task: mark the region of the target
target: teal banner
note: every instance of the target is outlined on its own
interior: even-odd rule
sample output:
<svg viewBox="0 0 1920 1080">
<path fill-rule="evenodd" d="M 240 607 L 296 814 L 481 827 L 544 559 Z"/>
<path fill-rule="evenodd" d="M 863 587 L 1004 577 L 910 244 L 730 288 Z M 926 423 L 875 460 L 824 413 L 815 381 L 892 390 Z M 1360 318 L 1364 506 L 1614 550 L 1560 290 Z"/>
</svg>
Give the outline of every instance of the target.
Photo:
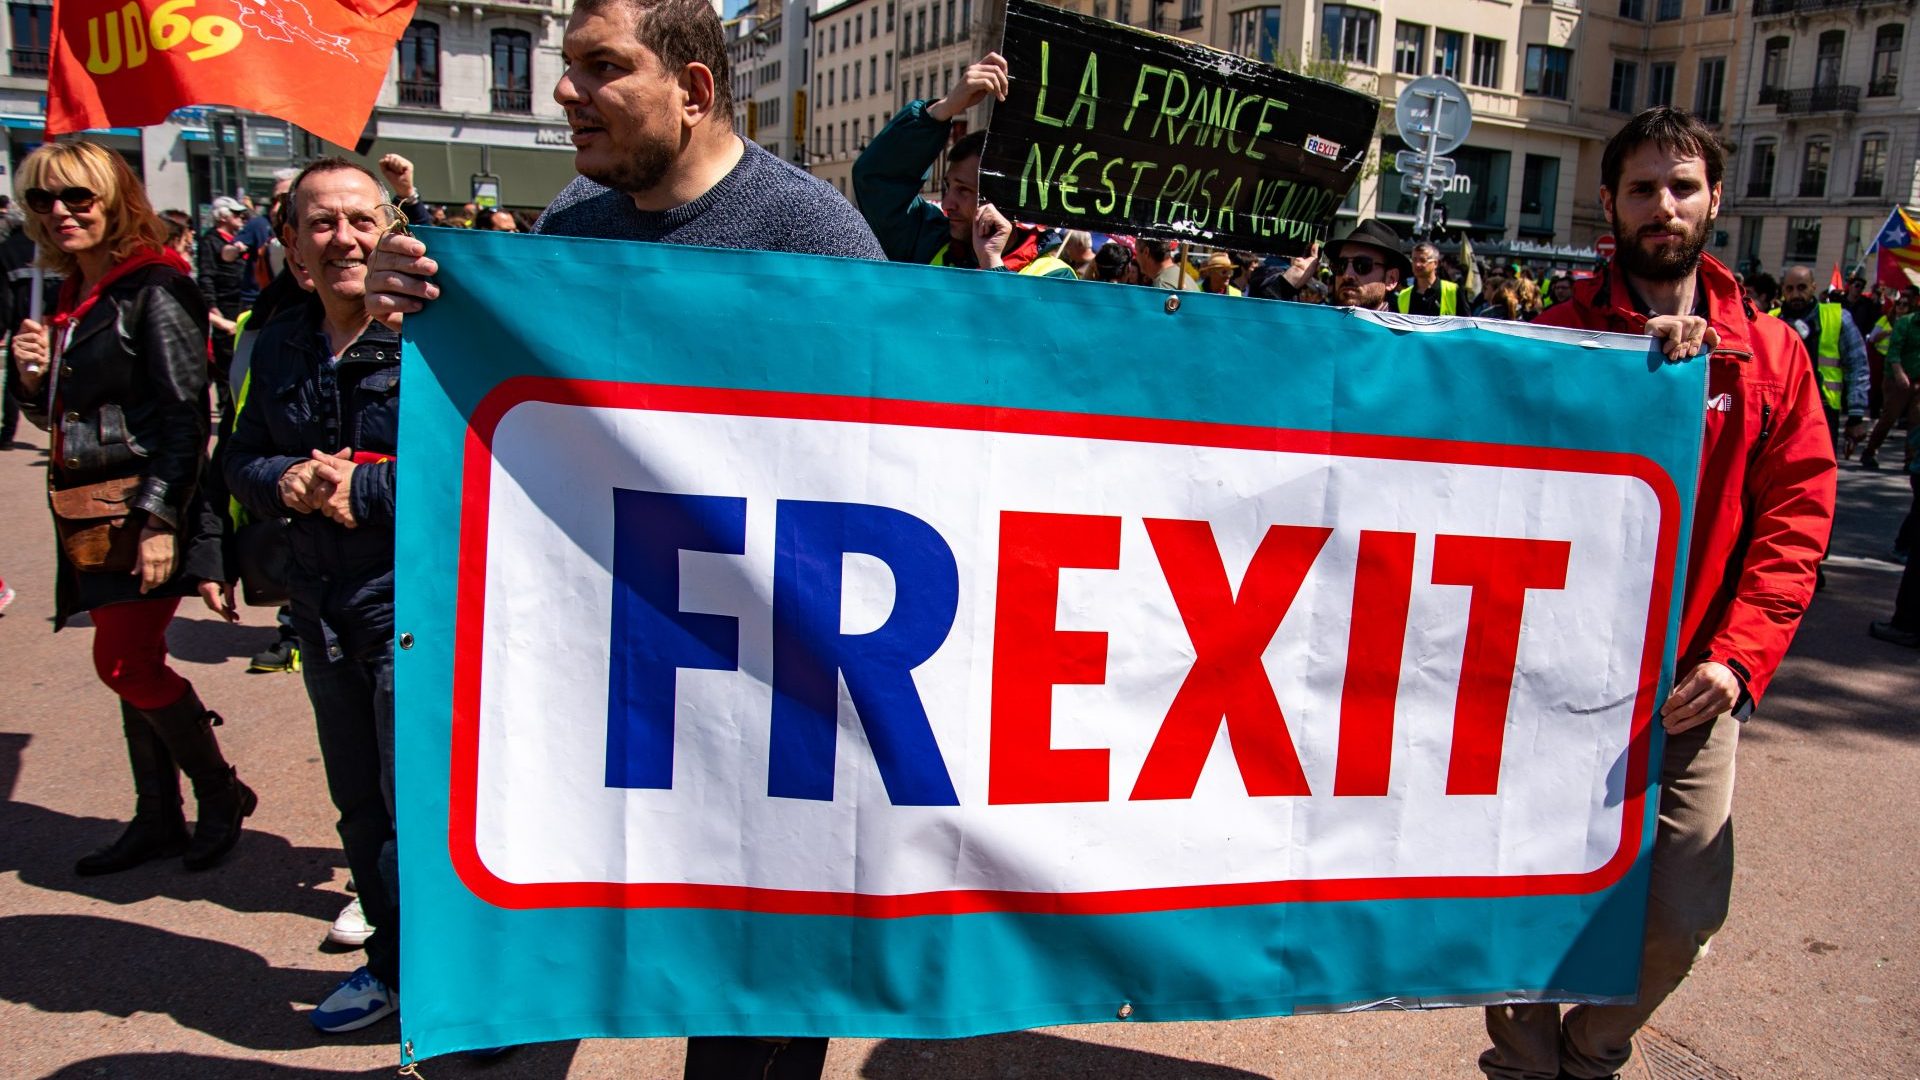
<svg viewBox="0 0 1920 1080">
<path fill-rule="evenodd" d="M 767 253 L 427 229 L 443 295 L 406 323 L 399 467 L 397 759 L 407 1056 L 575 1037 L 709 1034 L 953 1037 L 1064 1023 L 1214 1019 L 1368 1008 L 1630 999 L 1637 981 L 1660 746 L 1654 709 L 1668 691 L 1705 404 L 1704 364 L 1667 365 L 1644 340 L 939 268 Z"/>
</svg>

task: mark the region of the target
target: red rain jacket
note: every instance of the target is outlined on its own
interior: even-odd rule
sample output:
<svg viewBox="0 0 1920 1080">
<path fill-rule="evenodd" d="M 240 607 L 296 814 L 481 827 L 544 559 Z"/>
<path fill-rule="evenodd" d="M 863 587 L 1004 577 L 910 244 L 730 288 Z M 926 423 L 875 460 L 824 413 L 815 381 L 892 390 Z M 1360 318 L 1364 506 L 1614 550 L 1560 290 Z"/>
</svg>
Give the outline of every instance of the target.
<svg viewBox="0 0 1920 1080">
<path fill-rule="evenodd" d="M 1708 255 L 1702 259 L 1698 280 L 1706 292 L 1708 319 L 1721 340 L 1710 362 L 1702 460 L 1679 629 L 1678 675 L 1709 659 L 1726 665 L 1742 677 L 1752 702 L 1759 702 L 1786 652 L 1814 590 L 1817 568 L 1827 545 L 1834 511 L 1836 462 L 1812 364 L 1798 335 L 1779 319 L 1757 312 L 1742 294 L 1728 268 Z M 1647 318 L 1637 312 L 1621 273 L 1611 265 L 1593 279 L 1576 283 L 1573 300 L 1543 311 L 1539 324 L 1600 331 L 1644 334 Z"/>
</svg>

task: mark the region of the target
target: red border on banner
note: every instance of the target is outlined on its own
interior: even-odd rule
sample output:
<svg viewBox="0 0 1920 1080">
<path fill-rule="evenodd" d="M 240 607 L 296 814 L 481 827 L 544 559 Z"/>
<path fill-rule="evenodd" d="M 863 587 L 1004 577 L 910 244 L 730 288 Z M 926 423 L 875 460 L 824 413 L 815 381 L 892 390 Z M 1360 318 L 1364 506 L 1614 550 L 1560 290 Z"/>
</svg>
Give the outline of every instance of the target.
<svg viewBox="0 0 1920 1080">
<path fill-rule="evenodd" d="M 1189 421 L 798 393 L 528 377 L 504 380 L 471 414 L 465 442 L 457 582 L 449 791 L 449 850 L 456 873 L 475 895 L 497 906 L 521 909 L 579 907 L 671 907 L 884 918 L 993 912 L 1073 914 L 1112 914 L 1289 902 L 1585 894 L 1608 888 L 1629 870 L 1641 845 L 1654 692 L 1658 684 L 1678 540 L 1679 500 L 1670 478 L 1647 458 L 1621 453 L 1280 429 Z M 1649 485 L 1661 508 L 1654 577 L 1628 749 L 1621 843 L 1606 864 L 1585 873 L 1316 879 L 1056 893 L 1003 890 L 949 890 L 887 895 L 710 884 L 599 882 L 515 883 L 493 874 L 477 849 L 477 784 L 488 524 L 495 429 L 511 409 L 528 401 L 587 407 L 845 422 L 1503 467 L 1633 477 Z"/>
</svg>

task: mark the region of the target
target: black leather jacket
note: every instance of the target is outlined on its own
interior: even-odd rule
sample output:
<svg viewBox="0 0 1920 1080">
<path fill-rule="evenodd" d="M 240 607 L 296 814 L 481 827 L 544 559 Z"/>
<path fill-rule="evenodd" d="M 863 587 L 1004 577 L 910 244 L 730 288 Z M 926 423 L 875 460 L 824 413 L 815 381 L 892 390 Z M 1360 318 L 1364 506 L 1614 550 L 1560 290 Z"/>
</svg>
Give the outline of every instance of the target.
<svg viewBox="0 0 1920 1080">
<path fill-rule="evenodd" d="M 142 481 L 131 503 L 132 516 L 165 522 L 178 536 L 178 571 L 160 588 L 142 595 L 137 577 L 123 573 L 81 573 L 60 557 L 56 582 L 55 619 L 57 629 L 76 613 L 127 601 L 192 595 L 198 582 L 224 580 L 217 518 L 199 488 L 209 431 L 206 309 L 190 276 L 170 265 L 152 263 L 107 284 L 58 353 L 57 369 L 46 386 L 58 393 L 58 415 L 48 417 L 44 392 L 22 402 L 23 411 L 36 425 L 57 430 L 59 454 L 49 465 L 49 486 L 64 489 L 135 476 Z"/>
<path fill-rule="evenodd" d="M 22 404 L 39 426 L 57 425 L 61 456 L 53 463 L 52 484 L 61 489 L 132 476 L 144 478 L 132 507 L 177 529 L 188 522 L 208 440 L 206 310 L 193 279 L 169 265 L 145 266 L 108 285 L 59 352 L 57 383 L 59 416 L 48 418 L 42 395 Z"/>
</svg>

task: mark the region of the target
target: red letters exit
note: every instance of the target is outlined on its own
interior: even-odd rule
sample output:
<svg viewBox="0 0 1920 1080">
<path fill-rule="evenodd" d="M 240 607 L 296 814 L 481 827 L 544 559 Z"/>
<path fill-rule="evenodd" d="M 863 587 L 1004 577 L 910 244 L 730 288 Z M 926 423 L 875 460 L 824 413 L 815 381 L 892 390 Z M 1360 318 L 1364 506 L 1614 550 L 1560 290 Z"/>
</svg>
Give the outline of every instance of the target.
<svg viewBox="0 0 1920 1080">
<path fill-rule="evenodd" d="M 1194 649 L 1195 660 L 1163 719 L 1129 795 L 1130 800 L 1190 799 L 1210 750 L 1223 725 L 1238 772 L 1250 796 L 1311 795 L 1285 716 L 1261 659 L 1333 530 L 1324 527 L 1271 525 L 1237 587 L 1229 578 L 1208 522 L 1146 519 L 1148 537 Z M 1001 515 L 989 746 L 989 802 L 997 804 L 1108 801 L 1109 751 L 1097 748 L 1055 749 L 1051 742 L 1053 686 L 1104 683 L 1108 636 L 1103 632 L 1056 628 L 1061 569 L 1117 570 L 1119 566 L 1121 518 L 1007 511 Z M 1571 545 L 1564 541 L 1440 534 L 1434 537 L 1432 584 L 1469 588 L 1469 612 L 1448 769 L 1448 795 L 1495 795 L 1527 592 L 1564 589 Z M 1388 788 L 1396 700 L 1413 582 L 1415 533 L 1367 530 L 1360 535 L 1333 787 L 1335 796 L 1386 795 Z"/>
</svg>

